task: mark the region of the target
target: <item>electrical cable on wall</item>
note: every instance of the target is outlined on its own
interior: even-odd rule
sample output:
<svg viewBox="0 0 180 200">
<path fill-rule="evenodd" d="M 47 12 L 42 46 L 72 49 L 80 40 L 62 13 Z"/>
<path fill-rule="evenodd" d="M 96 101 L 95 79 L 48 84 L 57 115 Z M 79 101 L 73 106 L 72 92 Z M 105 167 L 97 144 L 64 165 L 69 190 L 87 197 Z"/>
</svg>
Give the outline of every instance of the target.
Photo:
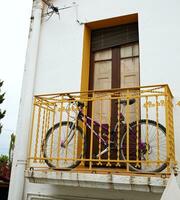
<svg viewBox="0 0 180 200">
<path fill-rule="evenodd" d="M 54 4 L 49 2 L 51 1 L 46 0 L 42 0 L 47 6 L 47 10 L 45 14 L 44 13 L 43 17 L 47 17 L 47 18 L 46 22 L 47 21 L 54 15 L 52 14 L 57 14 L 59 17 L 60 20 L 60 15 L 59 11 L 62 10 L 74 7 L 75 8 L 76 22 L 81 25 L 84 24 L 84 23 L 79 20 L 78 13 L 78 4 L 75 3 L 77 2 L 73 2 L 71 6 L 65 6 L 61 8 L 58 7 L 53 5 Z"/>
<path fill-rule="evenodd" d="M 41 0 L 47 5 L 47 9 L 48 9 L 46 14 L 43 16 L 49 16 L 48 20 L 51 18 L 54 13 L 58 15 L 60 19 L 59 8 L 55 6 L 47 0 Z M 48 11 L 50 8 L 51 11 L 50 12 Z"/>
<path fill-rule="evenodd" d="M 52 14 L 57 14 L 59 17 L 60 20 L 60 15 L 59 11 L 62 10 L 69 8 L 73 7 L 72 6 L 68 6 L 60 8 L 59 8 L 56 6 L 55 6 L 47 0 L 42 0 L 47 6 L 47 11 L 43 16 L 43 17 L 47 17 L 49 18 L 45 21 L 47 21 L 54 15 Z"/>
</svg>

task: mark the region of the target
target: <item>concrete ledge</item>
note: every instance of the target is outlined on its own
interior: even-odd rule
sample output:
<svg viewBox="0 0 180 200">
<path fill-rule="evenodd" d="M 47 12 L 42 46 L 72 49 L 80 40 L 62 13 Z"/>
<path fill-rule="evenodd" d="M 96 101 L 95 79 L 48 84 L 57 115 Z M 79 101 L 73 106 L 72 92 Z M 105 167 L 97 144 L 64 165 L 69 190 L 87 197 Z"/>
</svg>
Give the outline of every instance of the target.
<svg viewBox="0 0 180 200">
<path fill-rule="evenodd" d="M 121 175 L 115 174 L 99 174 L 83 173 L 60 171 L 29 171 L 27 170 L 25 174 L 26 178 L 28 178 L 31 183 L 49 184 L 54 185 L 72 186 L 77 187 L 95 188 L 104 189 L 117 190 L 146 192 L 161 193 L 162 193 L 167 183 L 168 178 L 167 178 L 144 176 Z"/>
</svg>

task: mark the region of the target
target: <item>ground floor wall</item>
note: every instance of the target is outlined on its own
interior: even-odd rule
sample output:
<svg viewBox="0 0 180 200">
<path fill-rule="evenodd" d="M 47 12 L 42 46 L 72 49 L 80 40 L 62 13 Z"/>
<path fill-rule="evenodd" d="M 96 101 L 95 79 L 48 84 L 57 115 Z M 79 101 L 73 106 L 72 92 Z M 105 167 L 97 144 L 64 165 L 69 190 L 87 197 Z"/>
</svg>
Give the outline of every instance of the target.
<svg viewBox="0 0 180 200">
<path fill-rule="evenodd" d="M 144 200 L 145 196 L 147 200 L 159 200 L 161 196 L 161 193 L 140 192 L 136 191 L 121 191 L 115 190 L 90 188 L 82 187 L 62 186 L 43 184 L 31 183 L 30 184 L 28 180 L 26 180 L 24 196 L 23 200 L 38 200 L 42 199 L 51 200 Z"/>
</svg>

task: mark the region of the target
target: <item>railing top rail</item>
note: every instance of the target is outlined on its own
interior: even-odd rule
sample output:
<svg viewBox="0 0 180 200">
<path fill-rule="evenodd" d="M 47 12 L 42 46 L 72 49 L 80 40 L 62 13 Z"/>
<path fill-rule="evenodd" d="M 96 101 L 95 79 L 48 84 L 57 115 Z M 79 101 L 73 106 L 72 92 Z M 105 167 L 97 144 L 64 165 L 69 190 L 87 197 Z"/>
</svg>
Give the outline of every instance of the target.
<svg viewBox="0 0 180 200">
<path fill-rule="evenodd" d="M 66 96 L 70 94 L 73 95 L 85 95 L 90 94 L 88 95 L 95 93 L 105 93 L 105 92 L 109 93 L 122 92 L 126 90 L 139 90 L 144 93 L 145 92 L 154 92 L 154 93 L 161 89 L 163 89 L 167 88 L 167 91 L 173 99 L 173 96 L 168 84 L 157 84 L 159 85 L 142 86 L 122 88 L 117 88 L 101 90 L 91 90 L 87 91 L 73 92 L 66 92 L 58 93 L 46 94 L 42 94 L 36 95 L 33 97 L 38 98 L 43 98 L 43 100 L 46 96 L 48 98 L 50 97 L 57 98 L 61 96 Z M 165 92 L 164 90 L 163 92 Z"/>
<path fill-rule="evenodd" d="M 174 97 L 168 84 L 164 85 L 166 86 L 169 94 L 170 94 L 171 98 L 173 98 Z"/>
</svg>

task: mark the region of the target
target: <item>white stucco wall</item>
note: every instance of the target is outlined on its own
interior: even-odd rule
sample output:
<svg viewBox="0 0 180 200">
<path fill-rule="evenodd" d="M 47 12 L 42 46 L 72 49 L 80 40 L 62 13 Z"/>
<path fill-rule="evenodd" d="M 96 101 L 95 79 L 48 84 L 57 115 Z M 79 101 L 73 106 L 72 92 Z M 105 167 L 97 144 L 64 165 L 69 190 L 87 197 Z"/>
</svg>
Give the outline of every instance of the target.
<svg viewBox="0 0 180 200">
<path fill-rule="evenodd" d="M 74 5 L 73 7 L 60 11 L 60 19 L 55 14 L 47 21 L 43 20 L 41 27 L 40 39 L 36 69 L 34 90 L 34 94 L 42 94 L 72 91 L 79 91 L 80 89 L 83 36 L 83 25 L 77 24 L 77 17 L 80 22 L 90 22 L 108 18 L 138 13 L 139 33 L 140 55 L 140 73 L 141 85 L 146 85 L 161 84 L 168 83 L 175 97 L 175 103 L 180 100 L 180 80 L 179 76 L 180 72 L 180 36 L 180 28 L 179 24 L 180 20 L 180 0 L 153 0 L 149 1 L 145 0 L 140 1 L 136 0 L 75 0 L 77 7 L 76 7 L 72 0 L 54 0 L 53 2 L 55 6 L 61 7 Z M 180 125 L 179 121 L 180 113 L 180 107 L 176 105 L 174 108 L 175 110 L 175 131 L 176 151 L 178 160 L 180 160 L 180 146 L 177 145 L 180 141 Z M 26 191 L 34 191 L 38 192 L 38 187 L 35 187 L 26 183 Z M 20 113 L 21 117 L 24 116 L 29 115 L 29 113 Z M 27 128 L 31 121 L 26 121 Z M 28 135 L 29 129 L 23 131 Z M 17 131 L 17 134 L 22 134 Z"/>
</svg>

